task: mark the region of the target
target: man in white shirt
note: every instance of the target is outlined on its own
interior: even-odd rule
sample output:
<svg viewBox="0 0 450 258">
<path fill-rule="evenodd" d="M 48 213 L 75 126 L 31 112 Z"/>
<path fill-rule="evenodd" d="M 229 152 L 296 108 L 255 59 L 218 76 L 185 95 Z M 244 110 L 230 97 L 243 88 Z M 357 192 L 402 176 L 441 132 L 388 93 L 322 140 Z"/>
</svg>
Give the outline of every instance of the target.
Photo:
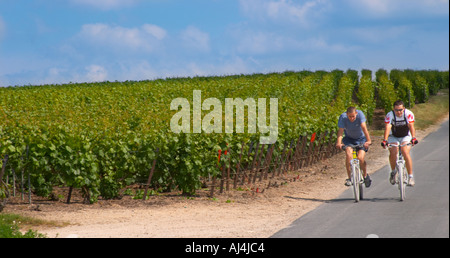
<svg viewBox="0 0 450 258">
<path fill-rule="evenodd" d="M 403 101 L 399 100 L 394 103 L 394 110 L 387 114 L 385 120 L 385 127 L 384 140 L 381 145 L 385 148 L 390 144 L 402 145 L 411 142 L 412 145 L 419 144 L 414 134 L 416 134 L 414 125 L 415 119 L 414 114 L 409 110 L 404 107 Z M 401 147 L 402 154 L 405 160 L 407 170 L 409 175 L 408 186 L 414 186 L 415 182 L 413 174 L 413 166 L 412 159 L 410 154 L 411 146 L 407 146 Z M 398 147 L 392 147 L 390 150 L 390 154 L 389 159 L 391 168 L 390 183 L 395 184 L 396 173 L 395 169 L 396 165 L 398 151 Z"/>
</svg>

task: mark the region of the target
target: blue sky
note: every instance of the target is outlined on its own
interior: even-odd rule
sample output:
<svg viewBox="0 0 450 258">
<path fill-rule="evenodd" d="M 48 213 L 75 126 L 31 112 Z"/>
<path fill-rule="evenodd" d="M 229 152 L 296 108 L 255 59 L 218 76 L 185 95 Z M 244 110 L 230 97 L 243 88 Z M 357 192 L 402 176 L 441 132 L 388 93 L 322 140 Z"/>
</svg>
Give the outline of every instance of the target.
<svg viewBox="0 0 450 258">
<path fill-rule="evenodd" d="M 54 84 L 77 82 L 141 80 L 169 77 L 241 74 L 307 70 L 360 69 L 428 69 L 449 70 L 449 0 L 188 0 L 0 0 L 0 86 Z"/>
</svg>

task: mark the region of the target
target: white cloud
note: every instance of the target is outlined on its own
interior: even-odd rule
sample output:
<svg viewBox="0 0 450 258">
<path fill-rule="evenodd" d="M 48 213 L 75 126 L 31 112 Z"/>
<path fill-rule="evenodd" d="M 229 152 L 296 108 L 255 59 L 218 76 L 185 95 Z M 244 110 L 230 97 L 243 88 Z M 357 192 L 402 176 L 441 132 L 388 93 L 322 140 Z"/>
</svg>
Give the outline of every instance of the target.
<svg viewBox="0 0 450 258">
<path fill-rule="evenodd" d="M 243 60 L 241 57 L 234 56 L 220 63 L 200 62 L 182 62 L 175 65 L 172 65 L 170 70 L 160 71 L 159 74 L 164 77 L 191 76 L 212 76 L 219 75 L 217 76 L 227 75 L 244 74 L 253 73 L 257 71 L 254 67 L 253 61 Z"/>
<path fill-rule="evenodd" d="M 389 12 L 389 4 L 390 2 L 392 6 L 393 5 L 392 1 L 386 0 L 356 0 L 358 1 L 351 0 L 351 2 L 355 2 L 354 3 L 357 7 L 358 5 L 364 8 L 368 11 L 375 14 L 377 13 L 379 14 L 383 14 Z"/>
<path fill-rule="evenodd" d="M 165 30 L 158 26 L 149 24 L 146 24 L 142 26 L 143 31 L 144 31 L 153 36 L 159 40 L 160 40 L 164 39 L 167 35 L 167 33 Z"/>
<path fill-rule="evenodd" d="M 204 32 L 197 28 L 193 26 L 189 26 L 181 33 L 181 37 L 183 41 L 185 47 L 186 47 L 198 50 L 202 52 L 208 52 L 210 49 L 210 38 L 208 33 Z"/>
<path fill-rule="evenodd" d="M 146 60 L 137 59 L 135 60 L 131 60 L 120 63 L 118 67 L 116 67 L 110 69 L 115 70 L 114 74 L 114 78 L 108 78 L 108 80 L 146 80 L 158 78 L 159 74 L 150 63 Z"/>
<path fill-rule="evenodd" d="M 244 60 L 242 58 L 238 57 L 231 57 L 228 61 L 220 65 L 217 69 L 219 72 L 218 76 L 219 75 L 227 75 L 242 74 L 253 73 L 257 71 L 257 69 L 253 69 L 257 63 L 254 59 Z"/>
<path fill-rule="evenodd" d="M 240 7 L 242 12 L 247 16 L 254 19 L 264 21 L 268 20 L 278 22 L 287 22 L 304 27 L 310 27 L 315 24 L 315 20 L 323 14 L 323 12 L 329 9 L 330 4 L 328 0 L 314 0 L 302 1 L 302 4 L 292 0 L 240 0 Z"/>
<path fill-rule="evenodd" d="M 130 28 L 126 28 L 119 26 L 112 26 L 105 24 L 97 23 L 99 24 L 89 24 L 83 25 L 81 31 L 78 35 L 84 42 L 90 42 L 90 43 L 100 47 L 109 47 L 120 51 L 127 50 L 151 52 L 155 50 L 159 42 L 165 38 L 167 34 L 165 30 L 155 25 L 147 24 L 140 27 Z"/>
<path fill-rule="evenodd" d="M 449 13 L 449 0 L 394 0 L 396 1 L 388 0 L 347 0 L 348 4 L 352 6 L 360 11 L 373 17 L 382 17 L 406 14 L 411 15 L 440 15 Z"/>
<path fill-rule="evenodd" d="M 46 79 L 45 79 L 48 83 L 52 83 L 53 81 L 57 81 L 62 79 L 62 74 L 67 71 L 61 68 L 56 67 L 52 67 L 48 69 L 48 73 Z"/>
<path fill-rule="evenodd" d="M 269 31 L 234 30 L 233 34 L 236 44 L 236 51 L 241 54 L 252 55 L 281 54 L 279 53 L 295 53 L 308 51 L 312 52 L 345 53 L 354 50 L 354 46 L 350 45 L 346 45 L 336 42 L 332 42 L 324 36 L 316 35 L 310 35 L 308 36 L 292 34 L 285 34 Z"/>
<path fill-rule="evenodd" d="M 116 9 L 119 8 L 132 6 L 138 3 L 141 0 L 70 0 L 73 4 L 80 5 L 89 6 L 97 9 L 106 10 Z"/>
<path fill-rule="evenodd" d="M 89 82 L 100 82 L 105 81 L 108 77 L 108 73 L 104 67 L 97 65 L 91 65 L 85 68 L 87 72 L 86 77 Z"/>
</svg>

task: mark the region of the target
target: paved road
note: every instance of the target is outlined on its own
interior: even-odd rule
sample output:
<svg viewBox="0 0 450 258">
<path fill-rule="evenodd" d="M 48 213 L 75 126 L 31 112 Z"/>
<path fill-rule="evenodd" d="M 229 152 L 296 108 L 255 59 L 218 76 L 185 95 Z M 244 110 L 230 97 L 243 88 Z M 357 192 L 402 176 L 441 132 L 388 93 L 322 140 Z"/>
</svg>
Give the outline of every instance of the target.
<svg viewBox="0 0 450 258">
<path fill-rule="evenodd" d="M 386 166 L 372 175 L 373 184 L 370 188 L 364 189 L 365 199 L 359 203 L 354 203 L 352 189 L 347 190 L 338 198 L 326 203 L 295 221 L 291 226 L 275 234 L 272 238 L 362 238 L 369 237 L 392 238 L 449 238 L 449 123 L 447 120 L 438 131 L 423 139 L 412 151 L 416 181 L 416 186 L 412 188 L 408 187 L 405 201 L 400 203 L 398 187 L 388 184 L 388 174 L 390 169 Z"/>
</svg>

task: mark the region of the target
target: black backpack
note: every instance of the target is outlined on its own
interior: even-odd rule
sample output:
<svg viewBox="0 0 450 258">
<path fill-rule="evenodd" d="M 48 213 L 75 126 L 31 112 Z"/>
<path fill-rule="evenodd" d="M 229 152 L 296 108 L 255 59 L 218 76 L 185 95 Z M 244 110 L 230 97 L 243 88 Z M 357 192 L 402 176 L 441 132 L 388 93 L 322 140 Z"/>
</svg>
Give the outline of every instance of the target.
<svg viewBox="0 0 450 258">
<path fill-rule="evenodd" d="M 406 114 L 406 110 L 405 108 L 404 115 L 404 125 L 403 123 L 399 125 L 398 126 L 396 116 L 394 111 L 391 112 L 393 112 L 394 122 L 392 129 L 393 136 L 400 138 L 408 136 L 409 132 L 408 121 L 407 123 Z"/>
</svg>

